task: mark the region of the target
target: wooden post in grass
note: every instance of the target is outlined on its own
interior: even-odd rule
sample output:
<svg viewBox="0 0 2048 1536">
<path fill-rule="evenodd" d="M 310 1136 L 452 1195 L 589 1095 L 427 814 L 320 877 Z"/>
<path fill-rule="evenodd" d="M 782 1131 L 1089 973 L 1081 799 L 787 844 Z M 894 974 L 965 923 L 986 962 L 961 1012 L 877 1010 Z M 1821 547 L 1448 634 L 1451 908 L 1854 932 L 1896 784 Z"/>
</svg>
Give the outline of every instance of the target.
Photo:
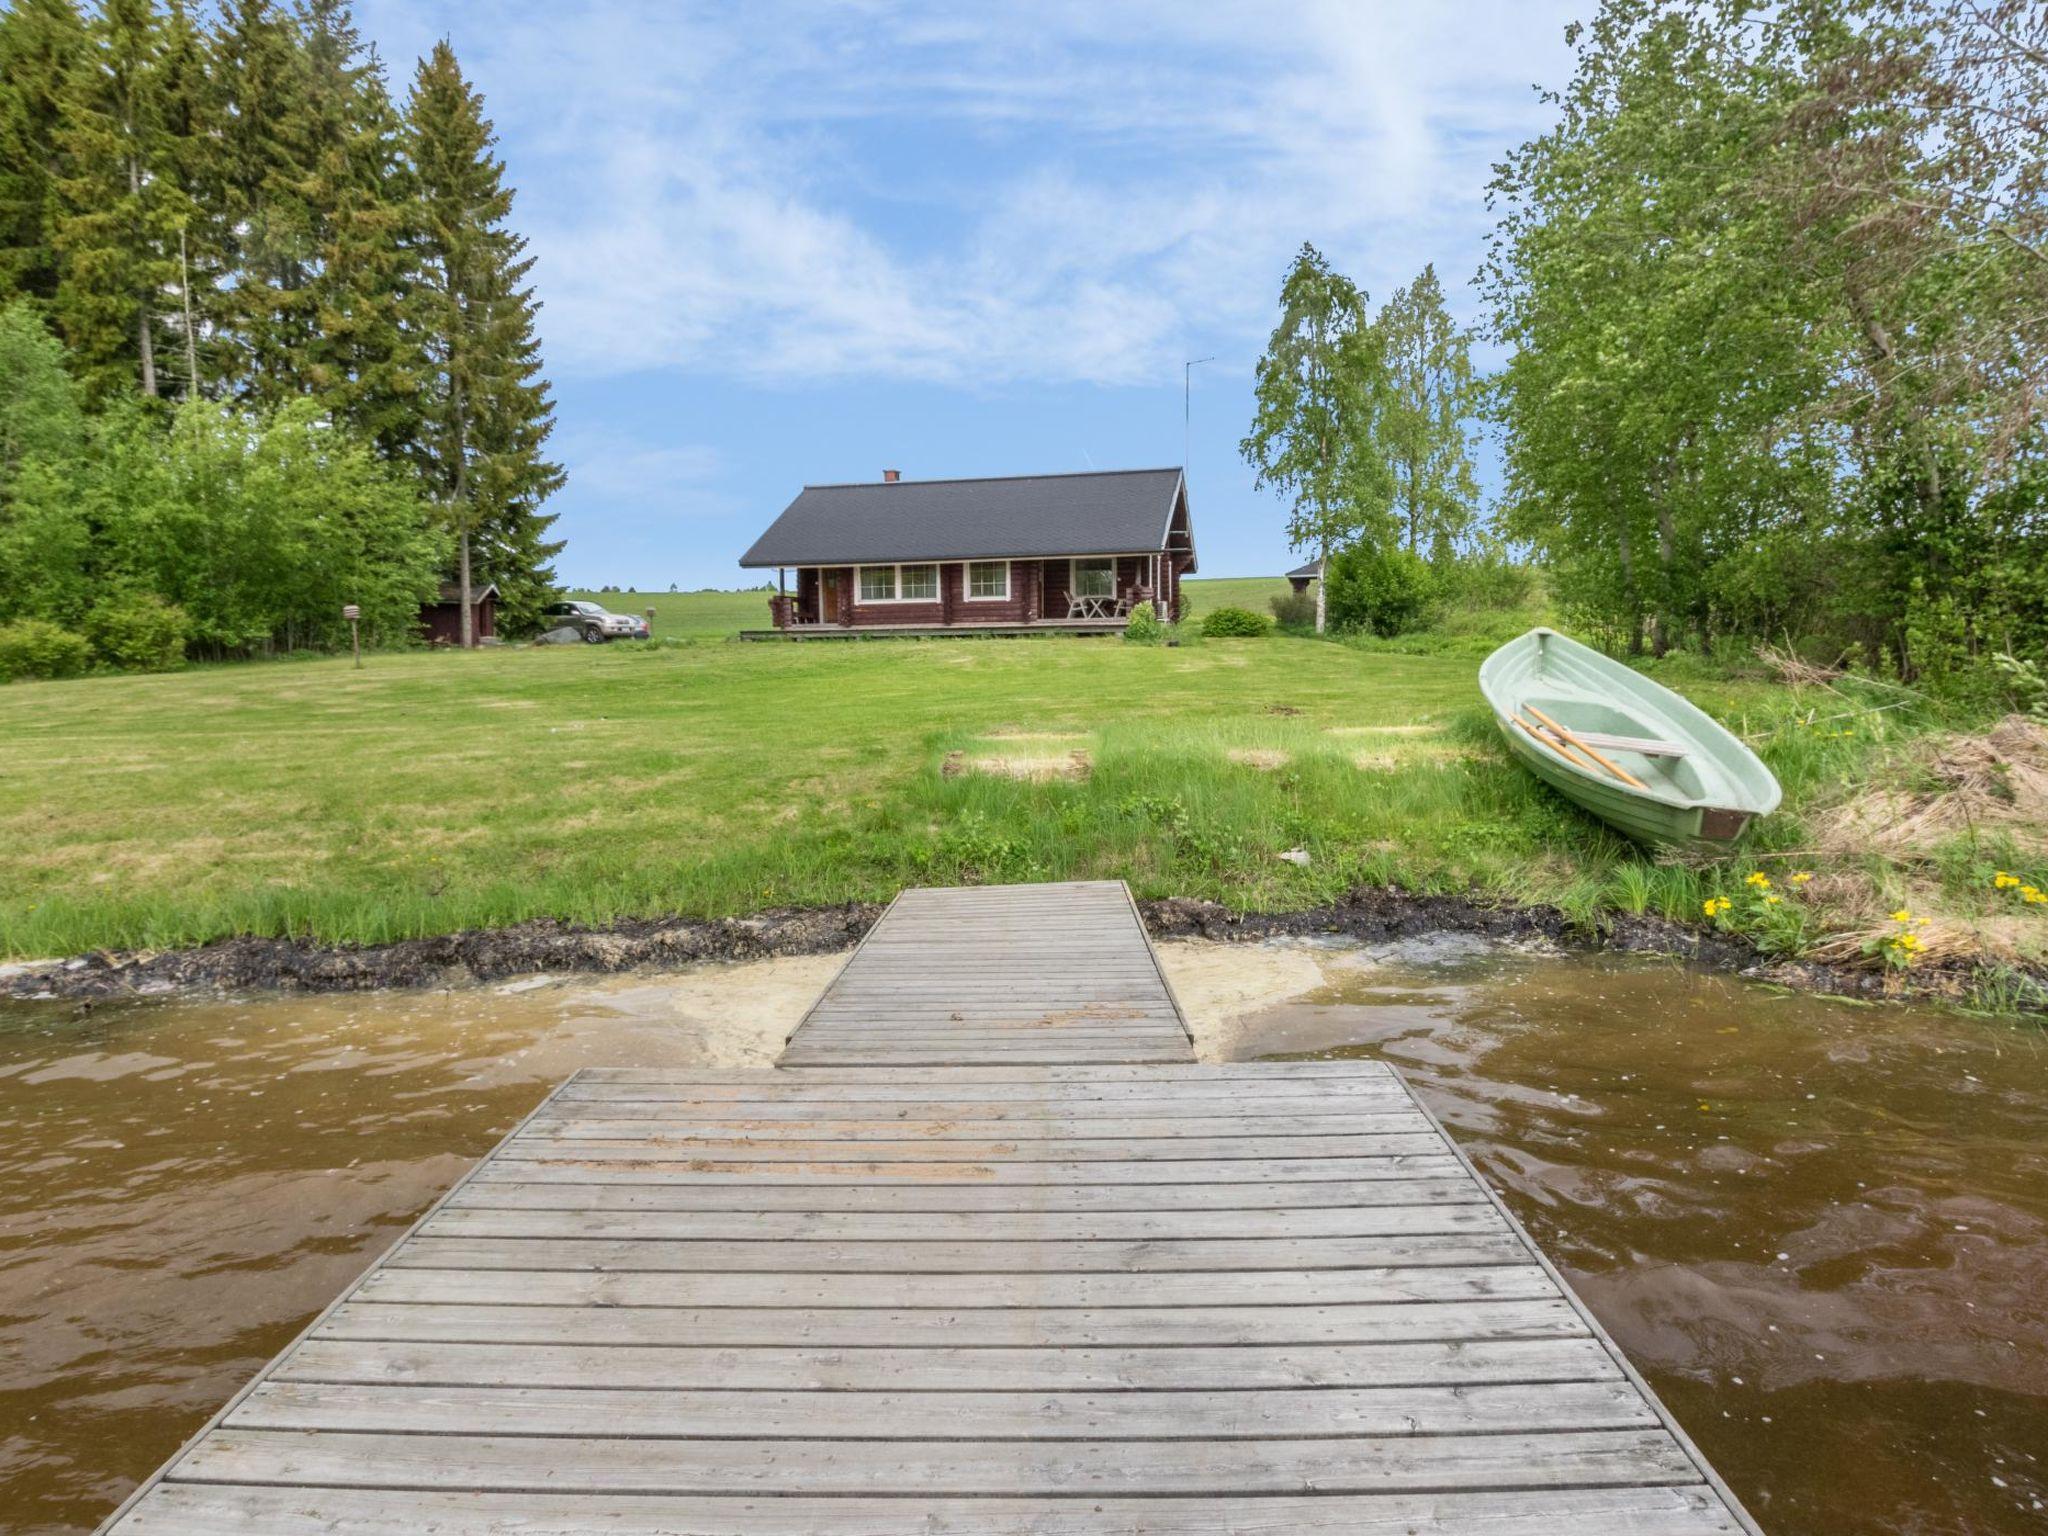
<svg viewBox="0 0 2048 1536">
<path fill-rule="evenodd" d="M 343 617 L 350 623 L 354 664 L 357 669 L 361 669 L 361 657 L 359 635 L 360 607 L 355 604 L 346 604 L 342 611 Z"/>
</svg>

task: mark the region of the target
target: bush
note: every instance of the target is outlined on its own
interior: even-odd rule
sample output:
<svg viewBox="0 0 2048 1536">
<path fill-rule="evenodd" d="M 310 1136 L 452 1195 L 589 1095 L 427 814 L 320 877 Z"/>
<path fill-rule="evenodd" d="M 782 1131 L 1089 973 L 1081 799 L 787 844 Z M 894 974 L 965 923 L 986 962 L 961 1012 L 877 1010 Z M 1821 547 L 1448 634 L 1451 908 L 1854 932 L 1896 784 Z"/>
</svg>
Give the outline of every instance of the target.
<svg viewBox="0 0 2048 1536">
<path fill-rule="evenodd" d="M 121 670 L 144 671 L 167 671 L 183 666 L 191 625 L 184 609 L 153 594 L 137 592 L 110 597 L 94 608 L 84 625 L 95 654 L 102 663 Z"/>
<path fill-rule="evenodd" d="M 1419 556 L 1397 545 L 1371 546 L 1360 545 L 1333 555 L 1327 564 L 1326 619 L 1329 627 L 1340 632 L 1360 631 L 1383 637 L 1397 635 L 1423 626 L 1435 597 L 1435 584 L 1430 566 Z"/>
<path fill-rule="evenodd" d="M 1315 597 L 1311 591 L 1295 591 L 1290 588 L 1289 592 L 1271 597 L 1270 604 L 1276 622 L 1282 630 L 1313 630 L 1315 621 Z"/>
<path fill-rule="evenodd" d="M 1438 600 L 1469 608 L 1509 609 L 1527 604 L 1534 592 L 1534 571 L 1529 565 L 1518 563 L 1490 550 L 1432 563 Z"/>
<path fill-rule="evenodd" d="M 1157 644 L 1164 638 L 1165 628 L 1158 617 L 1151 602 L 1145 601 L 1137 604 L 1132 610 L 1128 618 L 1124 636 L 1127 641 L 1143 644 Z"/>
<path fill-rule="evenodd" d="M 1231 637 L 1255 637 L 1267 635 L 1270 628 L 1268 620 L 1248 610 L 1233 606 L 1224 606 L 1211 611 L 1202 618 L 1200 629 L 1204 638 Z"/>
<path fill-rule="evenodd" d="M 0 627 L 0 681 L 35 678 L 40 679 L 73 677 L 87 670 L 91 651 L 84 636 L 41 619 L 22 619 Z"/>
</svg>

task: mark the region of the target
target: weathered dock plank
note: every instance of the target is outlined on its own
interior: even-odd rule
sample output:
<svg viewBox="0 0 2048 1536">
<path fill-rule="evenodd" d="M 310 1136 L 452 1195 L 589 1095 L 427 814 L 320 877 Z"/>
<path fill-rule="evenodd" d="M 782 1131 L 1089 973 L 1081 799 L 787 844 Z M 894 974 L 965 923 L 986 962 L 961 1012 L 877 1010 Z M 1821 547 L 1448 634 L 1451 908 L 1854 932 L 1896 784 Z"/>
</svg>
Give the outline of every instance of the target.
<svg viewBox="0 0 2048 1536">
<path fill-rule="evenodd" d="M 905 894 L 805 1020 L 778 1070 L 588 1070 L 563 1085 L 108 1522 L 116 1536 L 485 1536 L 888 1536 L 895 1532 L 1182 1536 L 1319 1531 L 1537 1536 L 1734 1536 L 1757 1529 L 1398 1074 L 1376 1062 L 1198 1065 L 1121 886 Z M 1068 943 L 1137 991 L 1130 1019 L 1046 1026 L 1072 994 L 1028 988 Z M 962 979 L 955 1016 L 892 1013 L 886 970 Z"/>
<path fill-rule="evenodd" d="M 1120 881 L 902 892 L 793 1033 L 781 1062 L 784 1067 L 868 1065 L 881 1067 L 1165 1063 L 1193 1063 L 1191 1040 L 1184 1017 L 1160 969 L 1128 890 Z"/>
</svg>

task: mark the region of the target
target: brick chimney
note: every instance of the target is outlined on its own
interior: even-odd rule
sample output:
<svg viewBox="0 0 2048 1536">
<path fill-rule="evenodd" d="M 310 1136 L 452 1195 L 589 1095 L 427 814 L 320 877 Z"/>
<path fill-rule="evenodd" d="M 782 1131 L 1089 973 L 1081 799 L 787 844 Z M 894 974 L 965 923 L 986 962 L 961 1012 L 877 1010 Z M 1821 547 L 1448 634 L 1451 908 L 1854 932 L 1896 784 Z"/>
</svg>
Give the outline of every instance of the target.
<svg viewBox="0 0 2048 1536">
<path fill-rule="evenodd" d="M 899 469 L 890 468 L 883 471 L 883 483 L 898 483 L 902 477 Z"/>
</svg>

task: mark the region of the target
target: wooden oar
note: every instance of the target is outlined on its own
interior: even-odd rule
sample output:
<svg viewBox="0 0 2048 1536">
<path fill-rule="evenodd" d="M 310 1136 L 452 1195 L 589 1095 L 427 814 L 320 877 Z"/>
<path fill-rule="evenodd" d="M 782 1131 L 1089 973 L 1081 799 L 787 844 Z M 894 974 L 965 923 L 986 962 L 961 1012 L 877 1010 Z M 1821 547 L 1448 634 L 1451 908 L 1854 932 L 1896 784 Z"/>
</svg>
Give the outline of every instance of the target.
<svg viewBox="0 0 2048 1536">
<path fill-rule="evenodd" d="M 1562 740 L 1581 751 L 1623 782 L 1638 789 L 1649 788 L 1644 782 L 1609 759 L 1532 705 L 1526 705 L 1528 712 Z"/>
<path fill-rule="evenodd" d="M 1519 715 L 1514 715 L 1514 722 L 1536 741 L 1575 767 L 1590 770 L 1597 768 L 1590 760 L 1582 757 L 1571 748 L 1551 736 Z"/>
</svg>

